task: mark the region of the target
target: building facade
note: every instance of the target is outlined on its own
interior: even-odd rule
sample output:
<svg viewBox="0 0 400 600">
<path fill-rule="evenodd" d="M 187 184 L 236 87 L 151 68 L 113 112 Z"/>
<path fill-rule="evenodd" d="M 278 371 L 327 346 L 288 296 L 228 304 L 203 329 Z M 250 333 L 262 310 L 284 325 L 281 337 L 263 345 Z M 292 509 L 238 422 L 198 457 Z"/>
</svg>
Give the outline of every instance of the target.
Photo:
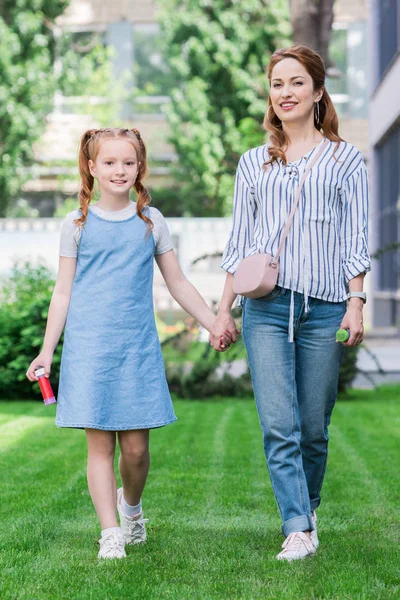
<svg viewBox="0 0 400 600">
<path fill-rule="evenodd" d="M 400 336 L 400 149 L 400 101 L 399 96 L 400 72 L 400 0 L 370 0 L 370 22 L 369 26 L 370 52 L 370 92 L 369 115 L 370 149 L 370 169 L 372 186 L 371 235 L 372 247 L 376 256 L 373 262 L 372 278 L 373 284 L 373 325 Z"/>
</svg>

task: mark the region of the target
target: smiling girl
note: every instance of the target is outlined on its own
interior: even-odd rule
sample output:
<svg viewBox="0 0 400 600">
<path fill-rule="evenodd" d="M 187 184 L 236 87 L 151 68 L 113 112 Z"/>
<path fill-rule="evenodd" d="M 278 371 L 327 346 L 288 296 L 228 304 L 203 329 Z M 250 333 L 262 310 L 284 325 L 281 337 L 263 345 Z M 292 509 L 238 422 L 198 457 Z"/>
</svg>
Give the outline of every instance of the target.
<svg viewBox="0 0 400 600">
<path fill-rule="evenodd" d="M 36 381 L 35 368 L 43 365 L 48 378 L 55 348 L 65 327 L 56 419 L 57 427 L 85 429 L 88 448 L 87 476 L 89 489 L 102 529 L 98 558 L 124 558 L 126 544 L 135 544 L 147 540 L 141 500 L 149 468 L 149 430 L 170 424 L 176 420 L 166 380 L 163 361 L 155 324 L 152 290 L 154 257 L 174 299 L 209 331 L 216 317 L 183 274 L 173 251 L 171 238 L 164 218 L 157 209 L 149 207 L 150 195 L 142 183 L 147 171 L 146 149 L 138 129 L 101 129 L 87 131 L 81 138 L 79 160 L 81 182 L 80 209 L 69 214 L 62 228 L 58 277 L 50 305 L 42 352 L 29 366 L 27 378 Z M 120 448 L 119 469 L 123 486 L 117 492 L 114 468 L 114 456 L 117 437 Z M 100 190 L 100 200 L 92 207 L 91 202 L 95 178 Z M 213 341 L 219 349 L 230 342 L 229 336 L 221 336 L 220 342 Z M 133 187 L 137 193 L 137 202 L 131 202 L 128 195 Z M 115 517 L 118 510 L 120 525 Z"/>
</svg>

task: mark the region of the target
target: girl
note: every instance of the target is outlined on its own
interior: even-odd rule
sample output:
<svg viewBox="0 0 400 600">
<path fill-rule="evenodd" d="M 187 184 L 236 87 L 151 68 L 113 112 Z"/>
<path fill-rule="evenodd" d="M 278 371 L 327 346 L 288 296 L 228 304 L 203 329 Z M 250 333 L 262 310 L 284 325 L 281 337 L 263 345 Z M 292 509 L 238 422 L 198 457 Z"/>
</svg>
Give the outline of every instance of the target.
<svg viewBox="0 0 400 600">
<path fill-rule="evenodd" d="M 102 129 L 88 131 L 80 138 L 79 167 L 81 179 L 80 209 L 68 215 L 61 232 L 59 271 L 50 306 L 42 351 L 29 367 L 27 374 L 29 380 L 36 381 L 34 370 L 42 365 L 49 376 L 54 351 L 65 326 L 56 420 L 56 426 L 85 429 L 88 447 L 87 471 L 89 491 L 101 525 L 99 558 L 125 558 L 125 544 L 135 544 L 147 540 L 141 500 L 149 468 L 149 431 L 176 421 L 166 381 L 163 362 L 155 324 L 152 293 L 154 256 L 171 294 L 179 304 L 210 331 L 215 317 L 198 292 L 183 275 L 176 258 L 165 220 L 157 209 L 149 208 L 150 196 L 143 183 L 147 168 L 145 147 L 138 129 Z M 117 433 L 120 450 L 119 469 L 123 486 L 117 491 L 113 465 Z M 95 178 L 100 188 L 100 198 L 96 205 L 90 206 Z M 213 342 L 220 349 L 230 341 L 229 335 Z M 138 194 L 137 203 L 128 200 L 132 186 Z M 116 508 L 120 518 L 120 527 L 116 518 Z"/>
<path fill-rule="evenodd" d="M 263 127 L 269 132 L 269 144 L 248 151 L 241 157 L 237 172 L 232 232 L 221 264 L 227 272 L 226 283 L 211 341 L 227 328 L 234 338 L 235 326 L 229 312 L 236 296 L 232 290 L 233 275 L 242 258 L 258 253 L 275 254 L 301 178 L 308 163 L 323 150 L 306 179 L 280 261 L 278 285 L 268 296 L 256 299 L 245 298 L 243 304 L 243 336 L 247 351 L 270 477 L 283 523 L 282 529 L 286 539 L 277 558 L 290 561 L 314 554 L 318 544 L 315 511 L 320 503 L 320 494 L 326 467 L 329 423 L 337 392 L 339 366 L 344 346 L 335 342 L 335 332 L 340 327 L 350 329 L 349 347 L 360 344 L 363 337 L 363 302 L 367 301 L 363 288 L 364 275 L 370 268 L 367 240 L 368 185 L 366 169 L 360 151 L 339 137 L 337 116 L 329 95 L 324 87 L 325 71 L 321 57 L 306 46 L 295 46 L 274 52 L 267 71 L 271 89 Z"/>
</svg>

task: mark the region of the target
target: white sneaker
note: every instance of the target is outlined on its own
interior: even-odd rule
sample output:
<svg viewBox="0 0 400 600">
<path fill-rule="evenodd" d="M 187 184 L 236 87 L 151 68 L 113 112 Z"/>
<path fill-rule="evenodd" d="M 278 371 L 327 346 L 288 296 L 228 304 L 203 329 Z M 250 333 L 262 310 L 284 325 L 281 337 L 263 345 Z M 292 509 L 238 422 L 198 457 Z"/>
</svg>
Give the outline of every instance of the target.
<svg viewBox="0 0 400 600">
<path fill-rule="evenodd" d="M 319 544 L 319 542 L 317 530 L 317 516 L 315 511 L 312 511 L 311 515 L 314 528 L 314 529 L 311 533 L 311 539 L 316 550 L 318 548 Z"/>
<path fill-rule="evenodd" d="M 312 556 L 315 552 L 314 546 L 310 538 L 303 532 L 295 532 L 290 534 L 289 534 L 282 546 L 284 549 L 275 557 L 279 560 L 284 560 L 291 561 L 304 558 L 308 556 Z"/>
<path fill-rule="evenodd" d="M 123 493 L 123 488 L 119 488 L 117 492 L 117 508 L 119 515 L 121 528 L 124 535 L 126 545 L 127 544 L 137 544 L 146 542 L 147 537 L 145 523 L 149 520 L 143 518 L 143 512 L 141 512 L 138 519 L 128 516 L 123 513 L 121 504 Z"/>
<path fill-rule="evenodd" d="M 125 541 L 123 533 L 117 531 L 113 531 L 102 537 L 99 541 L 100 546 L 100 550 L 98 554 L 98 559 L 109 559 L 124 558 L 126 557 L 125 546 Z"/>
</svg>

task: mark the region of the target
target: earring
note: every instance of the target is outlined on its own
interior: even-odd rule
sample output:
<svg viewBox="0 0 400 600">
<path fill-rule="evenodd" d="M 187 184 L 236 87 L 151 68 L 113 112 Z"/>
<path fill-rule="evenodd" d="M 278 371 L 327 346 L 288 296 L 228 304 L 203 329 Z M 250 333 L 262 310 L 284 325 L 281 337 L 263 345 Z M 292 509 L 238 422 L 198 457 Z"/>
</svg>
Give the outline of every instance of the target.
<svg viewBox="0 0 400 600">
<path fill-rule="evenodd" d="M 319 107 L 319 101 L 315 103 L 315 109 L 314 113 L 316 124 L 319 125 L 320 110 Z"/>
</svg>

